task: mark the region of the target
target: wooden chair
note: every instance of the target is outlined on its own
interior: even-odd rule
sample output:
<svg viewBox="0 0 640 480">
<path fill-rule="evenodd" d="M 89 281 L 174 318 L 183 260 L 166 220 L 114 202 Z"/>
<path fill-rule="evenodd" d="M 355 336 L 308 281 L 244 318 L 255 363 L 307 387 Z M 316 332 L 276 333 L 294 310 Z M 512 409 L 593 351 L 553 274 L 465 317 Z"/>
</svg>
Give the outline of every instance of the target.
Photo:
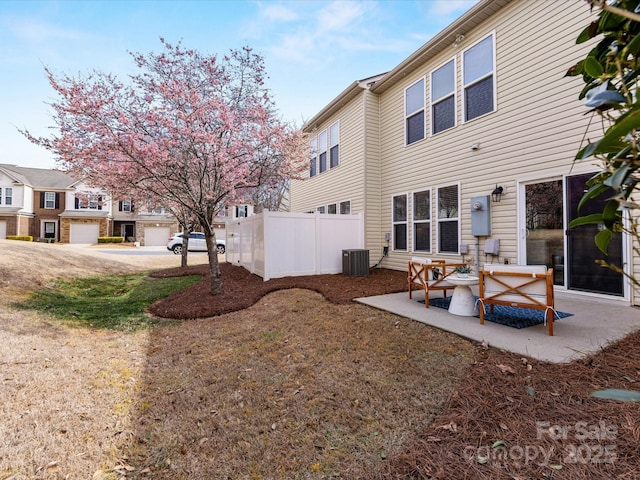
<svg viewBox="0 0 640 480">
<path fill-rule="evenodd" d="M 495 305 L 544 310 L 549 335 L 553 337 L 553 322 L 555 313 L 553 279 L 553 269 L 549 269 L 544 265 L 513 265 L 487 264 L 479 273 L 480 324 L 484 324 L 485 305 L 489 305 L 492 313 Z"/>
<path fill-rule="evenodd" d="M 446 298 L 446 290 L 452 290 L 456 287 L 446 281 L 447 277 L 455 272 L 455 267 L 466 265 L 463 263 L 448 263 L 444 260 L 417 257 L 413 257 L 408 263 L 408 284 L 409 298 L 412 299 L 412 291 L 415 285 L 419 285 L 424 290 L 425 302 L 425 307 L 429 309 L 429 292 L 432 290 L 442 290 Z"/>
</svg>

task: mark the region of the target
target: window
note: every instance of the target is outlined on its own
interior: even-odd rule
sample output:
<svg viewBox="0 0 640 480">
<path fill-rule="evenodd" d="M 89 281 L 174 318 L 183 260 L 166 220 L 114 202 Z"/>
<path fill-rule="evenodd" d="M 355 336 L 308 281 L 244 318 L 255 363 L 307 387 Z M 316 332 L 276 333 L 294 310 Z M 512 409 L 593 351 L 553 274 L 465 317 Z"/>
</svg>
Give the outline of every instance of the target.
<svg viewBox="0 0 640 480">
<path fill-rule="evenodd" d="M 431 73 L 431 108 L 432 134 L 436 134 L 455 126 L 455 120 L 456 116 L 455 107 L 455 62 L 452 58 L 452 60 Z"/>
<path fill-rule="evenodd" d="M 405 194 L 393 196 L 392 203 L 392 212 L 393 234 L 393 250 L 407 250 L 407 195 Z"/>
<path fill-rule="evenodd" d="M 309 144 L 310 148 L 310 177 L 312 177 L 316 176 L 317 172 L 316 168 L 317 168 L 316 162 L 317 148 L 317 141 L 315 137 L 314 138 L 310 140 Z"/>
<path fill-rule="evenodd" d="M 317 139 L 318 145 L 318 167 L 319 173 L 326 171 L 327 167 L 327 131 L 325 130 L 319 134 Z"/>
<path fill-rule="evenodd" d="M 241 206 L 236 206 L 236 218 L 246 218 L 248 215 L 248 207 L 245 205 L 239 205 Z"/>
<path fill-rule="evenodd" d="M 413 229 L 414 251 L 431 252 L 431 231 L 430 202 L 431 190 L 427 190 L 413 193 Z"/>
<path fill-rule="evenodd" d="M 129 199 L 130 200 L 123 200 L 119 202 L 119 211 L 124 212 L 133 212 L 133 201 Z"/>
<path fill-rule="evenodd" d="M 343 201 L 339 203 L 339 213 L 344 215 L 348 215 L 352 212 L 350 212 L 351 205 L 350 201 Z"/>
<path fill-rule="evenodd" d="M 75 209 L 83 209 L 102 210 L 103 202 L 103 198 L 101 195 L 89 194 L 78 193 L 75 197 Z"/>
<path fill-rule="evenodd" d="M 495 90 L 494 61 L 494 39 L 493 35 L 489 35 L 463 53 L 463 77 L 465 121 L 468 121 L 495 110 L 495 103 L 494 94 Z"/>
<path fill-rule="evenodd" d="M 44 195 L 44 208 L 47 209 L 54 209 L 55 207 L 56 194 L 53 192 L 45 192 Z"/>
<path fill-rule="evenodd" d="M 336 203 L 332 203 L 327 206 L 327 213 L 330 214 L 337 214 L 337 207 Z"/>
<path fill-rule="evenodd" d="M 425 138 L 425 130 L 424 125 L 425 121 L 424 104 L 424 79 L 422 79 L 405 90 L 405 116 L 406 144 L 408 145 Z"/>
<path fill-rule="evenodd" d="M 6 187 L 4 190 L 4 204 L 7 205 L 12 205 L 12 188 L 10 187 Z"/>
<path fill-rule="evenodd" d="M 329 132 L 329 146 L 330 168 L 333 168 L 339 165 L 339 123 L 337 122 L 330 127 Z"/>
<path fill-rule="evenodd" d="M 323 214 L 324 214 L 326 209 L 325 206 L 318 206 L 316 209 L 317 212 Z"/>
<path fill-rule="evenodd" d="M 459 202 L 458 185 L 442 187 L 437 189 L 438 235 L 438 252 L 443 253 L 458 253 L 459 239 Z"/>
</svg>

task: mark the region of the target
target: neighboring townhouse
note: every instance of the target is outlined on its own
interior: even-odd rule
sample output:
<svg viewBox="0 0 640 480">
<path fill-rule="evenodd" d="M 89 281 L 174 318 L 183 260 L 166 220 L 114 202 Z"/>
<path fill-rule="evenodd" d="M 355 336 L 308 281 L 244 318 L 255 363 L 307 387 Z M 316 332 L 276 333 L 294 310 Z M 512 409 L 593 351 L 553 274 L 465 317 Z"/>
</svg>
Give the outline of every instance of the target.
<svg viewBox="0 0 640 480">
<path fill-rule="evenodd" d="M 74 179 L 62 171 L 22 167 L 6 164 L 0 164 L 0 239 L 15 235 L 26 236 L 33 236 L 36 240 L 60 241 L 60 214 L 66 210 L 68 194 L 74 191 Z"/>
<path fill-rule="evenodd" d="M 587 180 L 595 170 L 592 162 L 572 163 L 588 132 L 590 117 L 578 97 L 583 85 L 580 77 L 565 77 L 565 72 L 591 48 L 593 44 L 576 45 L 576 37 L 597 15 L 582 1 L 482 0 L 388 73 L 353 83 L 303 126 L 310 145 L 309 173 L 305 179 L 292 181 L 290 193 L 292 212 L 365 213 L 365 243 L 372 265 L 383 259 L 380 266 L 404 271 L 411 256 L 435 257 L 478 264 L 493 263 L 545 264 L 554 268 L 556 289 L 619 298 L 640 305 L 640 296 L 618 275 L 593 263 L 601 255 L 592 241 L 599 227 L 589 226 L 568 230 Z M 628 238 L 618 234 L 611 243 L 609 261 L 629 267 L 638 263 Z M 580 213 L 587 214 L 601 207 L 594 203 Z M 640 265 L 632 271 L 640 275 Z"/>
<path fill-rule="evenodd" d="M 97 243 L 98 237 L 110 236 L 112 231 L 111 201 L 108 195 L 99 189 L 89 187 L 82 181 L 74 181 L 73 190 L 66 192 L 66 207 L 60 215 L 60 242 L 66 243 L 85 244 Z"/>
<path fill-rule="evenodd" d="M 112 202 L 113 220 L 113 235 L 125 237 L 125 241 L 138 243 L 143 246 L 161 246 L 166 245 L 171 234 L 181 230 L 180 226 L 175 217 L 163 208 L 147 203 L 140 205 L 131 199 L 123 199 Z"/>
<path fill-rule="evenodd" d="M 112 200 L 110 196 L 99 189 L 89 187 L 84 183 L 59 170 L 32 168 L 0 163 L 0 239 L 15 235 L 33 236 L 36 241 L 57 241 L 65 243 L 96 243 L 99 236 L 123 236 L 127 242 L 137 242 L 143 246 L 165 246 L 172 234 L 182 230 L 174 216 L 164 208 L 147 203 L 141 206 L 131 199 Z M 255 213 L 252 205 L 237 205 L 225 208 L 215 220 L 216 232 L 219 238 L 225 239 L 225 223 L 236 218 L 243 218 Z"/>
</svg>

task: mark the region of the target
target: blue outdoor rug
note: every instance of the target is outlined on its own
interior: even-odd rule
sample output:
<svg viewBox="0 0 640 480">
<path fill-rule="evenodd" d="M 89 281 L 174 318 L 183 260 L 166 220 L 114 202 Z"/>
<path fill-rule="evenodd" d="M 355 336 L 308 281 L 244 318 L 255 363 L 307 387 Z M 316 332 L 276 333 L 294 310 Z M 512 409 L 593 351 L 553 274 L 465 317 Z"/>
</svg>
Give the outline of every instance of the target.
<svg viewBox="0 0 640 480">
<path fill-rule="evenodd" d="M 541 310 L 494 305 L 494 312 L 490 313 L 490 307 L 486 305 L 484 320 L 520 329 L 545 323 L 545 312 Z M 448 309 L 451 299 L 451 297 L 430 299 L 430 306 L 446 309 Z M 563 318 L 574 315 L 570 313 L 555 311 L 554 321 Z M 479 314 L 474 317 L 479 318 Z M 422 299 L 421 303 L 425 303 Z"/>
</svg>

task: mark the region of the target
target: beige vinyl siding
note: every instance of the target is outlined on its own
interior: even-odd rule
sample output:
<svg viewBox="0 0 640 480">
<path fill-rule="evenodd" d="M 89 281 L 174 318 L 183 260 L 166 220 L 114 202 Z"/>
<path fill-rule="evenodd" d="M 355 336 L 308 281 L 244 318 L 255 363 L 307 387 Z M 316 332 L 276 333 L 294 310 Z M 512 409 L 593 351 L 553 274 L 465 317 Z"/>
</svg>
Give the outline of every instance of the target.
<svg viewBox="0 0 640 480">
<path fill-rule="evenodd" d="M 470 197 L 490 194 L 497 183 L 506 188 L 507 193 L 499 204 L 492 204 L 492 237 L 501 239 L 500 256 L 516 262 L 518 241 L 517 218 L 517 182 L 524 178 L 562 176 L 570 171 L 588 120 L 583 114 L 586 110 L 577 98 L 582 86 L 581 79 L 564 77 L 565 72 L 589 47 L 575 45 L 575 38 L 588 22 L 590 9 L 580 2 L 570 3 L 558 0 L 544 2 L 544 8 L 537 2 L 522 1 L 511 4 L 473 31 L 465 34 L 465 40 L 455 51 L 457 66 L 457 126 L 410 146 L 404 146 L 403 103 L 403 90 L 436 67 L 451 59 L 453 51 L 445 51 L 381 95 L 381 155 L 382 231 L 391 229 L 391 194 L 433 188 L 432 202 L 434 206 L 436 188 L 460 181 L 462 242 L 470 245 L 469 259 L 475 256 L 475 240 L 470 231 Z M 462 123 L 463 107 L 461 57 L 463 51 L 492 32 L 495 36 L 497 110 L 467 123 Z M 390 268 L 405 269 L 407 259 L 411 254 L 392 253 L 384 265 Z M 434 221 L 432 229 L 432 248 L 435 253 L 436 229 Z M 589 165 L 575 165 L 574 172 L 587 170 Z M 483 237 L 480 242 L 480 261 L 484 262 Z M 470 145 L 478 142 L 481 149 L 471 152 Z M 411 228 L 407 244 L 413 245 Z M 427 127 L 430 127 L 430 112 L 427 111 Z M 426 90 L 428 100 L 429 85 L 427 81 Z M 551 38 L 554 44 L 545 44 Z"/>
<path fill-rule="evenodd" d="M 339 166 L 329 169 L 309 179 L 307 171 L 305 180 L 294 180 L 291 184 L 291 212 L 298 212 L 315 211 L 316 207 L 347 200 L 351 200 L 351 213 L 364 212 L 364 142 L 362 141 L 364 129 L 363 108 L 363 94 L 360 94 L 341 109 L 339 113 L 320 125 L 312 134 L 317 135 L 339 120 L 340 125 Z"/>
<path fill-rule="evenodd" d="M 363 116 L 365 120 L 364 128 L 365 148 L 364 154 L 365 160 L 365 194 L 364 198 L 365 204 L 365 244 L 370 251 L 370 261 L 375 263 L 381 258 L 383 247 L 387 245 L 384 239 L 384 234 L 380 220 L 382 205 L 382 199 L 380 189 L 381 180 L 380 159 L 380 147 L 379 126 L 380 120 L 379 97 L 367 90 L 364 93 L 364 101 Z"/>
</svg>

